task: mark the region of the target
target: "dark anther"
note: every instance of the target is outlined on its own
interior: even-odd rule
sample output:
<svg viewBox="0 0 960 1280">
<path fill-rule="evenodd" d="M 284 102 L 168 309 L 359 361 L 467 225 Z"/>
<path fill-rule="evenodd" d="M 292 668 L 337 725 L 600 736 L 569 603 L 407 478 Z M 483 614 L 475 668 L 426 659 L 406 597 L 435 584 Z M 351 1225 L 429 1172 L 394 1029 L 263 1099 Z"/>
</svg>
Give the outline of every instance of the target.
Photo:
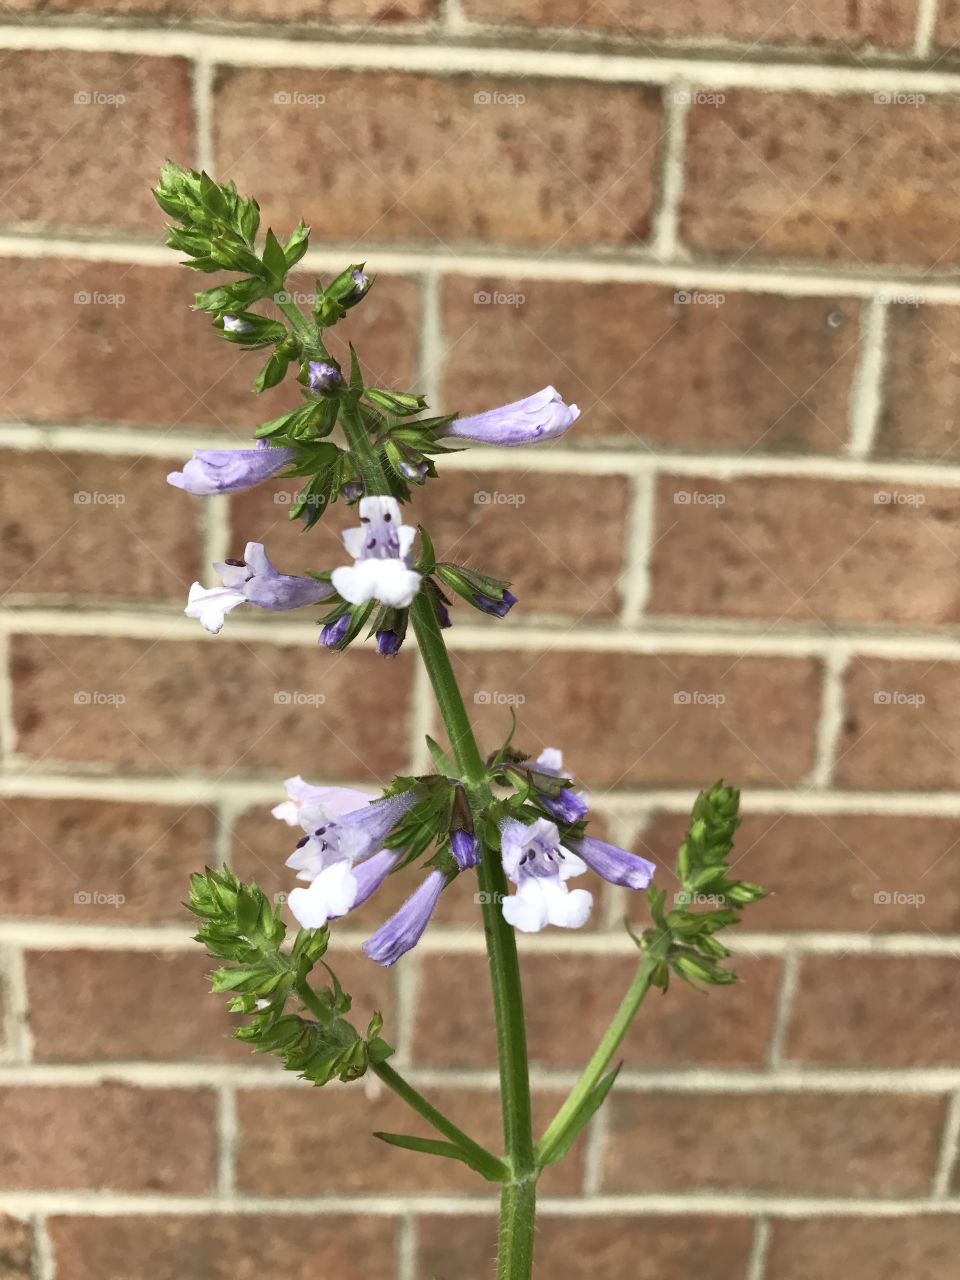
<svg viewBox="0 0 960 1280">
<path fill-rule="evenodd" d="M 299 849 L 303 847 L 307 844 L 309 840 L 308 836 L 304 835 L 297 843 L 295 847 Z"/>
<path fill-rule="evenodd" d="M 246 562 L 241 559 L 227 558 L 224 563 L 233 567 L 246 567 Z"/>
</svg>

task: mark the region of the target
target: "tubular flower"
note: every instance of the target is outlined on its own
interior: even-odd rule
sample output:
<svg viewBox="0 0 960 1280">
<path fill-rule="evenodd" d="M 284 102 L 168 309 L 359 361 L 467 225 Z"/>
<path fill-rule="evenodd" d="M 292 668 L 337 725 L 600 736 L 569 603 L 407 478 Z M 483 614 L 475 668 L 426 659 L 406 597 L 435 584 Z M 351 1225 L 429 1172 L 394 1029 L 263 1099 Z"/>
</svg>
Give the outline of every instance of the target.
<svg viewBox="0 0 960 1280">
<path fill-rule="evenodd" d="M 221 577 L 222 587 L 205 589 L 198 581 L 191 586 L 185 612 L 188 617 L 197 618 L 205 629 L 215 634 L 221 630 L 227 613 L 238 605 L 246 603 L 274 611 L 286 610 L 320 602 L 335 593 L 331 585 L 306 576 L 288 575 L 278 572 L 271 563 L 262 544 L 250 542 L 246 546 L 243 560 L 229 560 L 213 565 Z"/>
<path fill-rule="evenodd" d="M 368 957 L 384 967 L 390 967 L 418 942 L 424 931 L 448 881 L 448 876 L 442 871 L 432 870 L 421 884 L 396 912 L 362 945 L 362 949 Z"/>
<path fill-rule="evenodd" d="M 268 446 L 264 441 L 257 448 L 236 450 L 194 450 L 193 458 L 185 463 L 182 471 L 167 474 L 168 483 L 196 496 L 207 496 L 225 492 L 236 492 L 250 488 L 273 476 L 296 458 L 296 450 L 289 448 Z"/>
<path fill-rule="evenodd" d="M 586 796 L 582 793 L 576 793 L 570 788 L 566 788 L 557 796 L 549 796 L 543 793 L 539 794 L 540 803 L 557 821 L 573 824 L 581 820 L 589 811 L 589 804 Z M 569 779 L 573 776 L 563 768 L 562 753 L 559 749 L 545 748 L 533 764 L 533 768 L 535 772 L 562 779 Z"/>
<path fill-rule="evenodd" d="M 380 848 L 390 831 L 415 802 L 417 793 L 410 791 L 374 801 L 362 793 L 339 788 L 312 788 L 299 777 L 287 780 L 288 801 L 274 808 L 274 815 L 289 823 L 292 817 L 306 833 L 286 862 L 309 887 L 292 889 L 287 902 L 297 921 L 305 928 L 319 928 L 329 919 L 344 915 L 373 894 L 399 860 L 402 851 Z"/>
<path fill-rule="evenodd" d="M 579 416 L 580 410 L 576 405 L 567 405 L 553 386 L 547 386 L 540 391 L 523 399 L 477 415 L 456 419 L 443 429 L 445 438 L 458 438 L 484 444 L 510 447 L 537 443 L 559 437 L 569 429 Z"/>
<path fill-rule="evenodd" d="M 355 605 L 374 600 L 395 608 L 407 608 L 420 588 L 421 576 L 412 569 L 410 553 L 416 533 L 414 527 L 402 524 L 399 505 L 393 497 L 369 496 L 361 499 L 359 505 L 361 526 L 343 531 L 344 546 L 355 561 L 353 565 L 336 568 L 331 575 L 333 586 L 343 599 Z"/>
</svg>

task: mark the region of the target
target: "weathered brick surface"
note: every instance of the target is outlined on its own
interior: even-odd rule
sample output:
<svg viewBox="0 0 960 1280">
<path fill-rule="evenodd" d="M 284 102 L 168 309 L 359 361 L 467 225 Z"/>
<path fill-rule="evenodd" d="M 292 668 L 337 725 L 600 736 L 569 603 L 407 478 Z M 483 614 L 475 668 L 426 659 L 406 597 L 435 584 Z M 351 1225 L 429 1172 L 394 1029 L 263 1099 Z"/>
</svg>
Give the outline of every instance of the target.
<svg viewBox="0 0 960 1280">
<path fill-rule="evenodd" d="M 195 292 L 210 280 L 177 266 L 173 253 L 169 268 L 51 258 L 4 260 L 6 305 L 18 320 L 0 349 L 0 419 L 29 422 L 158 424 L 186 430 L 196 424 L 249 438 L 249 427 L 271 419 L 298 402 L 299 390 L 290 381 L 257 396 L 250 385 L 260 366 L 260 355 L 233 347 L 216 337 L 206 316 L 190 311 Z M 361 348 L 369 377 L 388 384 L 411 384 L 417 359 L 416 309 L 417 285 L 403 277 L 379 277 L 376 306 L 353 310 L 342 331 Z M 295 277 L 290 282 L 293 294 L 313 290 L 313 277 Z M 153 227 L 159 235 L 163 220 L 158 209 Z M 331 346 L 342 355 L 340 339 Z"/>
<path fill-rule="evenodd" d="M 0 55 L 5 90 L 0 129 L 7 142 L 0 160 L 0 224 L 19 227 L 107 229 L 149 231 L 158 227 L 157 210 L 151 194 L 159 163 L 167 153 L 189 158 L 195 148 L 189 65 L 186 61 L 115 53 L 84 53 L 61 50 L 9 50 Z"/>
<path fill-rule="evenodd" d="M 908 816 L 841 814 L 749 814 L 750 795 L 744 797 L 747 814 L 736 836 L 734 857 L 737 876 L 764 884 L 769 895 L 748 909 L 750 930 L 769 931 L 832 930 L 869 933 L 914 932 L 955 933 L 960 927 L 960 893 L 955 858 L 960 826 L 955 819 Z M 669 884 L 677 850 L 689 820 L 678 814 L 655 816 L 636 844 L 636 851 L 664 866 L 656 880 Z"/>
<path fill-rule="evenodd" d="M 956 464 L 960 439 L 953 409 L 960 391 L 960 307 L 919 305 L 890 306 L 888 316 L 888 357 L 885 369 L 882 409 L 876 447 L 878 453 L 885 456 L 915 457 L 946 464 Z"/>
<path fill-rule="evenodd" d="M 748 42 L 753 49 L 757 44 L 809 42 L 814 45 L 836 45 L 848 50 L 863 45 L 906 47 L 912 42 L 915 6 L 911 0 L 850 6 L 838 0 L 819 0 L 809 5 L 784 7 L 778 0 L 766 0 L 750 5 L 738 0 L 682 0 L 668 8 L 640 7 L 628 0 L 612 0 L 602 5 L 591 5 L 588 0 L 510 0 L 504 5 L 495 0 L 464 0 L 466 16 L 478 21 L 561 27 L 569 37 L 584 29 L 599 29 L 618 36 L 637 35 L 666 38 Z"/>
<path fill-rule="evenodd" d="M 662 531 L 653 552 L 651 613 L 769 619 L 806 625 L 892 623 L 934 626 L 955 623 L 960 615 L 960 596 L 953 579 L 960 543 L 960 490 L 872 482 L 856 483 L 764 476 L 725 482 L 687 475 L 662 478 L 658 492 L 658 526 Z"/>
<path fill-rule="evenodd" d="M 32 1263 L 33 1249 L 31 1228 L 28 1222 L 4 1216 L 0 1218 L 0 1280 L 30 1280 L 33 1274 Z"/>
<path fill-rule="evenodd" d="M 216 84 L 215 146 L 219 164 L 243 187 L 257 190 L 266 218 L 292 226 L 301 213 L 325 239 L 420 242 L 438 248 L 455 241 L 484 241 L 569 248 L 597 242 L 633 246 L 643 242 L 649 231 L 663 125 L 658 95 L 649 88 L 470 75 L 440 78 L 384 72 L 375 74 L 297 69 L 236 68 L 220 70 Z M 248 126 L 253 111 L 261 129 L 260 144 L 251 148 Z M 320 94 L 320 105 L 306 105 Z"/>
<path fill-rule="evenodd" d="M 135 600 L 182 600 L 198 573 L 200 534 L 197 504 L 191 504 L 173 522 L 166 501 L 165 476 L 171 468 L 162 461 L 126 457 L 106 458 L 93 454 L 11 451 L 5 455 L 0 486 L 0 576 L 12 596 L 80 597 Z"/>
<path fill-rule="evenodd" d="M 794 1011 L 785 1052 L 788 1058 L 805 1063 L 895 1067 L 956 1064 L 960 1057 L 960 1034 L 953 1014 L 960 991 L 960 965 L 955 957 L 846 956 L 840 959 L 812 955 L 803 961 Z"/>
<path fill-rule="evenodd" d="M 215 1163 L 214 1117 L 216 1100 L 206 1091 L 183 1089 L 142 1089 L 120 1084 L 106 1084 L 96 1087 L 5 1087 L 0 1090 L 0 1183 L 7 1190 L 97 1190 L 201 1194 L 212 1191 Z"/>
<path fill-rule="evenodd" d="M 801 1221 L 778 1220 L 774 1223 L 767 1267 L 768 1280 L 806 1280 L 811 1275 L 847 1280 L 897 1280 L 908 1275 L 914 1280 L 950 1280 L 955 1273 L 957 1252 L 960 1247 L 960 1219 L 947 1215 L 916 1216 L 901 1218 L 870 1218 L 839 1217 Z"/>
<path fill-rule="evenodd" d="M 656 1192 L 690 1190 L 748 1190 L 782 1194 L 899 1196 L 927 1194 L 936 1165 L 944 1101 L 941 1097 L 837 1094 L 807 1094 L 801 1097 L 787 1093 L 710 1095 L 628 1094 L 624 1091 L 613 1096 L 602 1189 L 611 1192 Z"/>
<path fill-rule="evenodd" d="M 526 610 L 537 609 L 571 616 L 604 618 L 616 614 L 621 602 L 619 586 L 627 540 L 629 485 L 624 477 L 573 477 L 504 469 L 491 472 L 447 473 L 416 492 L 404 518 L 412 525 L 422 524 L 429 531 L 439 558 L 476 567 L 512 581 L 512 590 Z M 339 531 L 357 523 L 357 509 L 338 504 L 306 539 L 301 535 L 302 523 L 289 521 L 287 501 L 299 486 L 283 481 L 236 495 L 232 502 L 231 531 L 238 556 L 247 540 L 264 541 L 273 560 L 295 570 L 332 567 L 345 560 Z M 455 601 L 455 612 L 464 622 L 478 621 L 481 615 Z M 591 537 L 583 538 L 583 523 L 572 515 L 589 511 Z"/>
<path fill-rule="evenodd" d="M 743 984 L 707 1004 L 701 994 L 678 984 L 664 997 L 653 991 L 630 1029 L 619 1056 L 630 1067 L 677 1065 L 761 1066 L 772 1030 L 779 961 L 743 959 L 738 965 Z M 558 944 L 557 954 L 521 956 L 531 1061 L 553 1067 L 579 1068 L 584 1059 L 584 1048 L 599 1041 L 637 970 L 633 958 L 564 955 Z M 484 955 L 443 956 L 422 956 L 413 1051 L 416 1062 L 431 1066 L 472 1067 L 496 1065 L 496 1038 Z"/>
<path fill-rule="evenodd" d="M 743 1273 L 749 1253 L 752 1227 L 746 1218 L 684 1218 L 611 1216 L 581 1217 L 542 1215 L 538 1221 L 535 1275 L 557 1280 L 581 1280 L 585 1274 L 597 1280 L 662 1280 L 663 1276 L 695 1275 L 703 1280 L 725 1280 Z M 488 1280 L 495 1263 L 496 1222 L 477 1216 L 458 1218 L 425 1215 L 418 1219 L 421 1275 L 460 1280 Z"/>
<path fill-rule="evenodd" d="M 868 789 L 885 787 L 927 790 L 960 786 L 960 732 L 954 712 L 960 692 L 960 667 L 953 663 L 880 659 L 870 655 L 852 660 L 845 679 L 846 716 L 840 740 L 836 776 L 841 785 Z"/>
<path fill-rule="evenodd" d="M 575 443 L 596 434 L 633 444 L 837 453 L 847 437 L 848 400 L 857 349 L 859 304 L 844 298 L 785 298 L 774 295 L 628 284 L 581 284 L 519 279 L 454 276 L 442 285 L 444 336 L 448 351 L 443 380 L 443 408 L 474 413 L 491 407 L 489 370 L 495 368 L 504 399 L 519 398 L 549 381 L 583 414 L 566 440 Z M 750 386 L 750 412 L 744 413 L 743 385 Z"/>
<path fill-rule="evenodd" d="M 211 861 L 215 819 L 207 806 L 189 808 L 73 799 L 54 800 L 12 797 L 0 802 L 5 834 L 0 869 L 0 911 L 1 915 L 64 918 L 100 923 L 185 922 L 187 917 L 181 904 L 187 890 L 189 875 Z"/>
<path fill-rule="evenodd" d="M 942 0 L 938 13 L 937 36 L 938 43 L 946 48 L 951 53 L 955 52 L 954 47 L 960 40 L 960 5 L 957 0 Z"/>
<path fill-rule="evenodd" d="M 226 1011 L 226 998 L 210 994 L 208 976 L 216 965 L 199 946 L 189 952 L 77 950 L 28 953 L 26 962 L 31 1026 L 37 1059 L 57 1062 L 121 1060 L 224 1060 L 241 1065 L 253 1062 L 248 1047 L 231 1039 L 231 1031 L 240 1022 Z M 360 954 L 338 952 L 329 963 L 353 997 L 357 1025 L 366 1025 L 375 1008 L 389 1021 L 393 1015 L 392 977 Z"/>
<path fill-rule="evenodd" d="M 221 638 L 161 643 L 118 638 L 22 636 L 15 639 L 14 672 L 18 749 L 28 756 L 45 755 L 64 761 L 98 761 L 173 777 L 190 768 L 240 776 L 262 770 L 298 772 L 308 760 L 327 777 L 387 776 L 404 762 L 403 736 L 409 668 L 403 657 L 388 665 L 372 653 L 351 652 L 347 658 L 308 644 L 302 647 L 234 644 Z M 125 698 L 123 704 L 94 698 L 77 704 L 77 694 Z M 296 695 L 323 696 L 327 701 L 315 705 L 296 700 Z M 212 691 L 232 688 L 238 695 L 217 700 Z M 386 721 L 395 728 L 388 736 L 381 729 Z"/>
<path fill-rule="evenodd" d="M 200 12 L 190 0 L 6 0 L 5 7 L 15 12 L 130 15 L 145 18 L 152 17 L 181 23 L 195 21 L 206 24 L 212 21 L 229 22 L 307 22 L 311 24 L 346 23 L 363 23 L 368 28 L 399 25 L 414 19 L 428 19 L 436 13 L 437 0 L 331 0 L 238 0 L 210 0 Z"/>
<path fill-rule="evenodd" d="M 339 1280 L 368 1280 L 372 1276 L 395 1280 L 396 1226 L 390 1216 L 292 1215 L 267 1214 L 104 1217 L 55 1216 L 49 1224 L 59 1280 L 106 1280 L 107 1276 L 132 1280 L 182 1280 L 193 1276 L 207 1280 L 255 1280 L 262 1275 L 282 1275 L 287 1280 L 313 1280 L 320 1258 L 325 1272 Z"/>
<path fill-rule="evenodd" d="M 812 661 L 665 654 L 658 656 L 591 653 L 552 652 L 456 652 L 453 660 L 486 750 L 493 749 L 509 731 L 509 702 L 513 699 L 519 723 L 517 745 L 535 753 L 543 746 L 563 746 L 570 768 L 596 787 L 617 787 L 639 783 L 704 784 L 722 759 L 729 777 L 775 785 L 794 782 L 808 771 L 813 761 L 813 727 L 818 711 L 820 668 Z M 723 704 L 702 700 L 724 697 Z"/>
<path fill-rule="evenodd" d="M 951 201 L 946 196 L 960 169 L 960 107 L 952 100 L 927 97 L 919 105 L 895 94 L 818 96 L 740 90 L 727 92 L 721 104 L 705 100 L 692 106 L 689 127 L 687 174 L 680 229 L 687 244 L 698 253 L 732 255 L 738 260 L 779 257 L 833 261 L 864 267 L 879 264 L 946 268 L 960 256 Z M 929 173 L 938 173 L 936 188 L 930 188 Z"/>
<path fill-rule="evenodd" d="M 430 1158 L 385 1144 L 372 1134 L 391 1131 L 435 1138 L 437 1134 L 381 1084 L 328 1088 L 319 1098 L 315 1090 L 242 1090 L 237 1098 L 240 1133 L 238 1149 L 238 1186 L 242 1191 L 266 1195 L 307 1195 L 397 1191 L 411 1193 L 446 1192 L 483 1193 L 487 1185 L 458 1161 Z M 499 1094 L 455 1087 L 424 1090 L 441 1111 L 478 1141 L 495 1151 L 502 1148 Z M 546 1194 L 577 1194 L 581 1184 L 584 1138 L 580 1137 L 563 1165 L 546 1171 L 540 1186 Z M 536 1095 L 533 1122 L 540 1133 L 561 1105 L 563 1092 Z"/>
</svg>

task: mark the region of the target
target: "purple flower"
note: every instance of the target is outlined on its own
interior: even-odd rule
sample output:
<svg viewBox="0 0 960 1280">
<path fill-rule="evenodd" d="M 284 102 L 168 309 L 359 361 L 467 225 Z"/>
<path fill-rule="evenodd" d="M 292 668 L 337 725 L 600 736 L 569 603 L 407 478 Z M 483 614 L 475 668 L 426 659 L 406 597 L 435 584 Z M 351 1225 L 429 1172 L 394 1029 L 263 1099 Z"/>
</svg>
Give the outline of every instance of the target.
<svg viewBox="0 0 960 1280">
<path fill-rule="evenodd" d="M 366 955 L 380 965 L 387 967 L 391 966 L 416 944 L 424 932 L 449 877 L 439 870 L 432 870 L 421 884 L 392 917 L 385 922 L 361 947 Z"/>
<path fill-rule="evenodd" d="M 340 385 L 343 380 L 342 375 L 338 369 L 330 363 L 322 361 L 309 361 L 308 366 L 308 378 L 311 389 L 320 392 L 329 391 Z"/>
<path fill-rule="evenodd" d="M 359 300 L 368 290 L 370 283 L 370 279 L 368 275 L 358 268 L 353 268 L 350 273 L 353 285 L 340 301 L 347 303 L 353 303 Z"/>
<path fill-rule="evenodd" d="M 318 643 L 326 647 L 336 649 L 344 637 L 350 625 L 351 619 L 349 614 L 345 614 L 332 622 L 325 625 L 321 630 Z"/>
<path fill-rule="evenodd" d="M 589 811 L 588 799 L 581 793 L 576 793 L 570 788 L 565 788 L 556 798 L 539 792 L 540 803 L 559 821 L 570 824 L 578 823 Z M 535 772 L 562 779 L 569 780 L 572 775 L 564 769 L 561 750 L 553 748 L 545 748 L 532 766 Z"/>
<path fill-rule="evenodd" d="M 349 502 L 353 502 L 362 497 L 364 493 L 364 484 L 359 481 L 353 480 L 345 483 L 341 488 L 340 492 L 345 501 Z"/>
<path fill-rule="evenodd" d="M 541 818 L 529 825 L 514 819 L 504 819 L 500 824 L 503 868 L 506 874 L 517 886 L 517 893 L 506 898 L 501 906 L 506 921 L 523 932 L 538 932 L 549 924 L 570 928 L 580 928 L 590 916 L 593 903 L 592 894 L 582 889 L 568 890 L 565 881 L 587 872 L 585 863 L 561 847 L 558 829 L 552 822 Z"/>
<path fill-rule="evenodd" d="M 473 600 L 476 606 L 484 612 L 503 619 L 517 601 L 517 598 L 508 590 L 504 590 L 502 598 L 498 600 L 483 594 L 475 594 Z"/>
<path fill-rule="evenodd" d="M 569 841 L 570 848 L 596 873 L 611 883 L 637 890 L 648 887 L 656 869 L 655 864 L 639 856 L 608 843 L 591 837 Z"/>
<path fill-rule="evenodd" d="M 479 843 L 475 835 L 462 829 L 458 829 L 451 833 L 450 841 L 452 854 L 460 870 L 465 870 L 479 864 Z"/>
<path fill-rule="evenodd" d="M 205 588 L 198 582 L 192 583 L 185 612 L 188 617 L 197 618 L 208 631 L 215 634 L 221 630 L 227 613 L 239 604 L 247 603 L 273 611 L 287 610 L 319 602 L 335 594 L 332 585 L 307 577 L 279 573 L 271 563 L 262 544 L 250 542 L 246 546 L 243 560 L 228 560 L 214 565 L 221 578 L 221 588 Z"/>
<path fill-rule="evenodd" d="M 301 927 L 310 929 L 321 928 L 332 918 L 339 918 L 363 903 L 376 891 L 399 860 L 401 854 L 391 850 L 382 850 L 355 866 L 345 859 L 333 862 L 319 873 L 306 888 L 297 886 L 288 894 L 287 901 L 293 915 Z"/>
<path fill-rule="evenodd" d="M 444 428 L 444 437 L 465 439 L 480 443 L 510 447 L 536 443 L 558 437 L 571 427 L 581 412 L 576 405 L 567 406 L 554 387 L 549 386 L 523 399 L 477 415 L 457 419 Z"/>
<path fill-rule="evenodd" d="M 223 327 L 224 331 L 240 334 L 245 334 L 253 331 L 253 325 L 247 321 L 235 316 L 229 315 L 223 316 Z"/>
<path fill-rule="evenodd" d="M 185 463 L 182 472 L 173 472 L 167 475 L 168 483 L 194 495 L 205 496 L 226 492 L 236 492 L 250 488 L 269 478 L 294 461 L 297 450 L 284 447 L 270 447 L 262 440 L 257 448 L 237 450 L 195 450 L 192 459 Z"/>
<path fill-rule="evenodd" d="M 404 478 L 419 484 L 423 482 L 429 473 L 429 468 L 427 462 L 416 463 L 405 461 L 401 461 L 399 465 L 400 471 Z"/>
<path fill-rule="evenodd" d="M 383 656 L 397 656 L 403 641 L 403 635 L 393 630 L 385 630 L 376 632 L 377 653 Z"/>
<path fill-rule="evenodd" d="M 417 791 L 411 790 L 357 807 L 345 814 L 339 815 L 323 802 L 302 804 L 299 815 L 300 824 L 306 834 L 285 864 L 298 872 L 299 878 L 311 880 L 330 862 L 344 858 L 354 861 L 365 859 L 381 848 L 386 837 L 417 800 Z"/>
<path fill-rule="evenodd" d="M 284 785 L 288 799 L 271 809 L 272 815 L 292 826 L 299 826 L 301 809 L 306 805 L 322 805 L 333 814 L 344 815 L 372 802 L 372 797 L 365 792 L 343 787 L 319 786 L 307 783 L 299 774 L 286 779 Z"/>
<path fill-rule="evenodd" d="M 344 530 L 342 537 L 346 550 L 354 559 L 354 565 L 335 568 L 331 576 L 334 587 L 344 600 L 356 605 L 375 600 L 394 608 L 407 608 L 420 588 L 421 576 L 410 567 L 410 552 L 417 532 L 413 527 L 403 524 L 399 505 L 394 498 L 385 496 L 368 496 L 361 499 L 359 506 L 360 526 Z"/>
</svg>

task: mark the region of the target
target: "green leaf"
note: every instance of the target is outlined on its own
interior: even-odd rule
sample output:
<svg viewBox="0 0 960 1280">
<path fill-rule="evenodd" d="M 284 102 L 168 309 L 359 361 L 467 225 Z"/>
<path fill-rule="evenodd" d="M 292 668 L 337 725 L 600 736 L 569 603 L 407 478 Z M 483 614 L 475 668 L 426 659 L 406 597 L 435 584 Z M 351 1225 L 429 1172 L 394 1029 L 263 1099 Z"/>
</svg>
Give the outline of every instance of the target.
<svg viewBox="0 0 960 1280">
<path fill-rule="evenodd" d="M 272 229 L 267 229 L 262 255 L 263 263 L 269 273 L 276 288 L 282 287 L 287 271 L 287 261 L 284 250 Z"/>
<path fill-rule="evenodd" d="M 444 776 L 453 778 L 458 776 L 458 770 L 450 757 L 430 735 L 426 735 L 426 742 L 432 758 L 439 772 Z"/>
<path fill-rule="evenodd" d="M 457 1160 L 465 1164 L 488 1181 L 501 1182 L 506 1180 L 508 1172 L 503 1162 L 491 1156 L 489 1160 L 483 1159 L 479 1154 L 464 1149 L 450 1142 L 413 1136 L 377 1131 L 373 1136 L 390 1145 L 404 1149 Z"/>
<path fill-rule="evenodd" d="M 275 351 L 269 358 L 254 380 L 253 389 L 259 393 L 281 383 L 291 362 Z"/>
<path fill-rule="evenodd" d="M 580 1133 L 603 1103 L 616 1080 L 622 1065 L 618 1065 L 599 1081 L 573 1114 L 564 1129 L 556 1135 L 547 1148 L 542 1149 L 538 1148 L 537 1157 L 541 1166 L 554 1164 L 563 1159 Z"/>
<path fill-rule="evenodd" d="M 290 269 L 301 260 L 307 250 L 309 243 L 310 228 L 301 220 L 283 247 L 286 269 Z"/>
</svg>

